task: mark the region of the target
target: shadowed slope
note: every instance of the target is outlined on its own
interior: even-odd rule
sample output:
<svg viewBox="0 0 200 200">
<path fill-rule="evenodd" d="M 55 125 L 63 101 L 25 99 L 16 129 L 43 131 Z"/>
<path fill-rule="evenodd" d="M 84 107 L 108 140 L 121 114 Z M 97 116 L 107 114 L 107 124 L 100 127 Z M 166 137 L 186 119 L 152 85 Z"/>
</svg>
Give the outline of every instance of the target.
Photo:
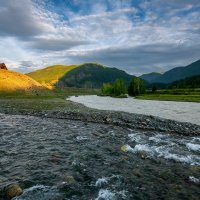
<svg viewBox="0 0 200 200">
<path fill-rule="evenodd" d="M 128 74 L 124 71 L 116 68 L 112 68 L 106 67 L 102 65 L 94 63 L 85 63 L 74 69 L 65 74 L 59 81 L 58 84 L 59 87 L 70 87 L 91 88 L 99 88 L 101 87 L 103 83 L 111 83 L 118 79 L 120 79 L 124 80 L 125 84 L 128 85 L 133 76 Z"/>
<path fill-rule="evenodd" d="M 180 80 L 185 78 L 194 76 L 199 75 L 200 75 L 200 60 L 197 61 L 185 67 L 177 67 L 170 70 L 164 73 L 164 74 L 153 80 L 153 82 L 162 83 L 171 83 L 175 81 Z"/>
<path fill-rule="evenodd" d="M 154 80 L 162 75 L 161 73 L 153 72 L 152 73 L 144 74 L 139 77 L 140 78 L 144 80 L 150 82 L 148 83 L 152 83 Z"/>
</svg>

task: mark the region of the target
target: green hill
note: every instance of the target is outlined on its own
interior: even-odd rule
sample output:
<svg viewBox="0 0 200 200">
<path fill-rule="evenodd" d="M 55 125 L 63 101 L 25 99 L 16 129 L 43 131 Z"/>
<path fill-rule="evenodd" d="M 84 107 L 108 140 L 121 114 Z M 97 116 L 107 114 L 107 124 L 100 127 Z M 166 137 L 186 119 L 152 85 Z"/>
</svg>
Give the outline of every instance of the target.
<svg viewBox="0 0 200 200">
<path fill-rule="evenodd" d="M 75 68 L 67 73 L 61 78 L 59 80 L 57 85 L 60 87 L 69 87 L 90 88 L 99 88 L 101 87 L 103 83 L 113 82 L 117 79 L 123 79 L 126 85 L 128 85 L 133 76 L 128 74 L 124 71 L 120 70 L 116 68 L 111 68 L 103 66 L 99 64 L 93 63 L 85 63 L 76 68 Z"/>
<path fill-rule="evenodd" d="M 200 88 L 200 75 L 196 75 L 198 76 L 194 76 L 187 78 L 171 83 L 169 87 L 172 88 Z"/>
<path fill-rule="evenodd" d="M 154 80 L 162 75 L 161 73 L 153 72 L 152 73 L 144 74 L 139 77 L 140 78 L 150 83 L 154 82 Z"/>
<path fill-rule="evenodd" d="M 153 82 L 158 83 L 171 83 L 175 81 L 180 80 L 185 78 L 194 76 L 199 75 L 200 75 L 200 60 L 197 61 L 187 66 L 183 67 L 177 67 L 170 70 L 164 73 L 164 74 L 153 80 Z"/>
<path fill-rule="evenodd" d="M 111 68 L 95 63 L 84 63 L 86 64 L 78 65 L 65 66 L 63 65 L 56 65 L 52 66 L 32 72 L 28 73 L 27 75 L 40 83 L 45 86 L 52 89 L 52 88 L 57 87 L 66 87 L 89 88 L 99 88 L 101 87 L 103 83 L 113 82 L 117 79 L 122 79 L 124 80 L 127 87 L 130 81 L 133 76 L 128 74 L 124 71 L 116 68 Z"/>
<path fill-rule="evenodd" d="M 28 73 L 25 75 L 27 75 L 40 83 L 45 86 L 49 88 L 51 88 L 55 85 L 57 84 L 58 80 L 71 70 L 79 66 L 75 65 L 66 66 L 62 65 L 54 65 L 43 69 L 37 70 L 33 72 Z"/>
</svg>

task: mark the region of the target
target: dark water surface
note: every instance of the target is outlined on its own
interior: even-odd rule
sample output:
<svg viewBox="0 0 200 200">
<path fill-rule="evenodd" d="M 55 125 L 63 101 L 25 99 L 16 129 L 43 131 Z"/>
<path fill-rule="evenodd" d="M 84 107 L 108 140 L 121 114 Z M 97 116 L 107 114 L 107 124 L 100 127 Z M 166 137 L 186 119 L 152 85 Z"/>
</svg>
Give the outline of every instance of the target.
<svg viewBox="0 0 200 200">
<path fill-rule="evenodd" d="M 24 194 L 14 199 L 21 200 L 51 200 L 49 199 L 89 200 L 148 199 L 198 199 L 200 192 L 199 188 L 200 174 L 200 137 L 186 137 L 155 132 L 143 132 L 110 125 L 57 119 L 43 118 L 27 116 L 17 116 L 0 114 L 0 186 L 15 182 L 19 183 L 24 190 Z"/>
</svg>

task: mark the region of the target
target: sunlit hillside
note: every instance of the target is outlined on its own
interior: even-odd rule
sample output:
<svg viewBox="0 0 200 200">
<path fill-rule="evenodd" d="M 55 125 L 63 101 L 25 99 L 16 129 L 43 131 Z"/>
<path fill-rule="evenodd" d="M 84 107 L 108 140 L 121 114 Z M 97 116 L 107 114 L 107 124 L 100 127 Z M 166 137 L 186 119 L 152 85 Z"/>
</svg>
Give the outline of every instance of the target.
<svg viewBox="0 0 200 200">
<path fill-rule="evenodd" d="M 77 67 L 79 66 L 75 65 L 65 66 L 63 65 L 54 65 L 43 69 L 28 73 L 27 75 L 40 83 L 45 86 L 51 89 L 58 81 L 61 78 L 68 72 Z"/>
<path fill-rule="evenodd" d="M 0 70 L 0 91 L 6 92 L 21 91 L 29 91 L 41 89 L 44 87 L 41 84 L 29 77 L 23 74 L 17 72 L 1 69 Z"/>
<path fill-rule="evenodd" d="M 114 68 L 107 67 L 97 63 L 83 63 L 85 64 L 67 66 L 59 65 L 51 66 L 44 69 L 43 69 L 28 73 L 27 75 L 50 89 L 55 88 L 67 87 L 84 88 L 99 88 L 101 87 L 103 83 L 107 83 L 110 82 L 112 83 L 118 79 L 122 79 L 125 81 L 126 85 L 128 85 L 133 76 L 129 74 L 128 75 L 125 71 Z"/>
</svg>

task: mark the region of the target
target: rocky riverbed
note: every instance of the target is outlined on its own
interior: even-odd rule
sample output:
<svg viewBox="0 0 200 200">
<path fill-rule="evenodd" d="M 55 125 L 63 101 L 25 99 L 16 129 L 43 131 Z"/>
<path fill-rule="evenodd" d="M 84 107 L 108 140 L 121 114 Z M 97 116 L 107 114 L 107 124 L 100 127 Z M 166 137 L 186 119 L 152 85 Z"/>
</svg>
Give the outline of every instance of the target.
<svg viewBox="0 0 200 200">
<path fill-rule="evenodd" d="M 10 184 L 17 183 L 24 193 L 14 200 L 28 200 L 36 199 L 40 200 L 55 199 L 79 199 L 84 200 L 92 199 L 97 200 L 108 199 L 198 199 L 199 194 L 200 150 L 200 137 L 196 136 L 183 136 L 164 133 L 153 130 L 141 130 L 109 124 L 86 122 L 74 120 L 15 115 L 0 114 L 0 171 L 1 199 L 6 199 L 8 192 L 5 187 Z"/>
<path fill-rule="evenodd" d="M 142 130 L 148 130 L 179 134 L 181 135 L 200 136 L 200 126 L 190 123 L 184 122 L 180 122 L 173 120 L 156 117 L 151 115 L 133 114 L 125 112 L 113 111 L 102 110 L 94 109 L 86 107 L 81 104 L 69 101 L 66 101 L 68 106 L 64 107 L 64 106 L 58 108 L 54 106 L 50 109 L 46 109 L 42 103 L 42 107 L 35 109 L 32 108 L 33 105 L 29 103 L 26 107 L 27 100 L 16 101 L 14 104 L 9 102 L 0 100 L 0 113 L 16 115 L 37 116 L 37 117 L 48 118 L 64 119 L 75 120 L 86 122 L 100 123 L 113 125 L 121 127 L 137 129 Z M 22 104 L 18 109 L 18 106 L 20 103 Z"/>
<path fill-rule="evenodd" d="M 147 199 L 198 199 L 200 194 L 199 190 L 200 178 L 200 130 L 199 126 L 188 123 L 183 123 L 170 120 L 165 120 L 150 116 L 130 114 L 121 112 L 102 111 L 86 108 L 78 104 L 71 103 L 72 106 L 67 109 L 59 110 L 40 111 L 24 109 L 16 109 L 10 106 L 0 107 L 1 112 L 0 117 L 0 199 L 10 199 L 16 195 L 21 195 L 12 199 L 19 200 L 51 200 L 60 199 L 73 200 L 90 200 Z"/>
</svg>

